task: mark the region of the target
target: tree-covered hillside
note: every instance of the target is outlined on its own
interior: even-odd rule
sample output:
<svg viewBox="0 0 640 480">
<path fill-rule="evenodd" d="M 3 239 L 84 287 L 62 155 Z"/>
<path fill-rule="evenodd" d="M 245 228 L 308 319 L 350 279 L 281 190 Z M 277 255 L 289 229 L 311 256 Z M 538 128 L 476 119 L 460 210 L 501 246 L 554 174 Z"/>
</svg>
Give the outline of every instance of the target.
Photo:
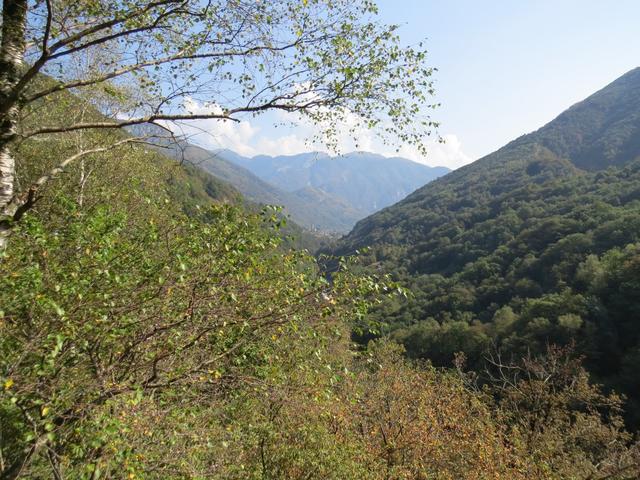
<svg viewBox="0 0 640 480">
<path fill-rule="evenodd" d="M 79 145 L 110 144 L 113 148 L 85 156 L 56 173 L 30 210 L 18 220 L 0 259 L 0 479 L 145 479 L 243 479 L 278 478 L 295 480 L 488 479 L 625 478 L 640 471 L 640 454 L 620 422 L 621 402 L 590 383 L 582 367 L 563 352 L 552 351 L 521 366 L 528 374 L 510 384 L 496 382 L 490 390 L 478 391 L 467 376 L 407 361 L 397 345 L 382 341 L 359 350 L 350 341 L 349 329 L 396 286 L 384 279 L 355 275 L 349 262 L 343 261 L 329 284 L 312 258 L 281 243 L 276 212 L 259 215 L 231 204 L 243 201 L 234 190 L 190 165 L 182 165 L 143 143 L 117 146 L 124 133 L 86 132 L 81 135 L 58 134 L 41 141 L 24 141 L 15 149 L 20 183 L 33 184 L 42 169 L 56 165 Z M 73 97 L 62 95 L 25 122 L 98 113 Z M 542 410 L 527 407 L 533 402 L 545 402 Z"/>
<path fill-rule="evenodd" d="M 634 372 L 638 369 L 640 296 L 638 263 L 640 252 L 640 145 L 636 144 L 640 127 L 640 69 L 636 69 L 566 112 L 540 130 L 515 141 L 492 154 L 419 190 L 403 201 L 364 220 L 340 243 L 338 252 L 345 253 L 370 246 L 365 262 L 377 270 L 391 273 L 406 284 L 413 294 L 407 302 L 392 301 L 377 311 L 373 318 L 385 322 L 393 337 L 401 341 L 412 356 L 432 359 L 438 366 L 451 364 L 455 352 L 464 351 L 473 367 L 480 368 L 488 350 L 500 350 L 505 355 L 521 356 L 529 351 L 542 352 L 548 343 L 573 344 L 597 378 L 629 396 L 630 408 L 637 416 L 640 387 Z M 589 172 L 581 168 L 595 151 L 601 152 L 600 162 L 588 161 Z M 608 151 L 597 150 L 607 144 Z"/>
<path fill-rule="evenodd" d="M 567 110 L 552 122 L 530 136 L 523 137 L 520 141 L 525 142 L 533 141 L 548 148 L 561 157 L 568 158 L 579 168 L 594 171 L 600 170 L 609 166 L 622 166 L 640 153 L 640 67 L 627 73 L 605 88 Z"/>
<path fill-rule="evenodd" d="M 623 427 L 621 399 L 595 384 L 570 350 L 555 347 L 503 364 L 481 383 L 470 371 L 441 369 L 405 357 L 401 345 L 385 340 L 355 346 L 349 333 L 365 319 L 370 308 L 405 292 L 385 275 L 359 275 L 355 259 L 340 259 L 329 280 L 314 258 L 282 241 L 282 215 L 269 207 L 258 213 L 233 189 L 189 165 L 164 157 L 155 139 L 127 132 L 126 127 L 149 124 L 165 130 L 168 121 L 235 121 L 242 114 L 278 109 L 306 114 L 331 132 L 348 109 L 409 143 L 432 128 L 431 120 L 416 116 L 432 93 L 423 47 L 402 48 L 395 28 L 377 20 L 375 4 L 367 0 L 298 1 L 94 0 L 3 1 L 0 52 L 0 480 L 459 480 L 629 480 L 640 476 L 640 443 Z M 182 100 L 208 101 L 198 113 L 182 107 Z"/>
</svg>

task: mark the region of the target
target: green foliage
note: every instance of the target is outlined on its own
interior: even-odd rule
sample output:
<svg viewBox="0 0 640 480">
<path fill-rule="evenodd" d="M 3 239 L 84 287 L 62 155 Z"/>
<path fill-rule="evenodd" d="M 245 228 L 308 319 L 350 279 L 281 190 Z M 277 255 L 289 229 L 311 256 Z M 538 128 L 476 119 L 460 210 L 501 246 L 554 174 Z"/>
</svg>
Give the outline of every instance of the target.
<svg viewBox="0 0 640 480">
<path fill-rule="evenodd" d="M 139 145 L 117 146 L 125 133 L 52 133 L 46 138 L 23 140 L 17 147 L 19 181 L 28 186 L 75 151 L 110 144 L 113 149 L 88 154 L 59 173 L 16 225 L 0 260 L 0 479 L 240 479 L 343 480 L 625 479 L 639 476 L 637 449 L 619 423 L 620 400 L 589 385 L 585 371 L 550 354 L 547 363 L 516 365 L 523 380 L 486 382 L 485 391 L 476 390 L 468 377 L 404 359 L 400 346 L 380 341 L 358 351 L 350 342 L 350 331 L 372 324 L 366 312 L 383 301 L 398 313 L 406 307 L 399 298 L 404 291 L 385 277 L 359 275 L 353 259 L 340 259 L 329 281 L 306 253 L 287 248 L 278 235 L 285 221 L 277 209 L 265 208 L 259 215 L 229 204 L 237 198 L 234 190 Z M 636 345 L 633 328 L 638 290 L 638 245 L 610 249 L 609 242 L 635 238 L 634 198 L 599 208 L 616 212 L 589 230 L 572 231 L 582 225 L 557 195 L 557 218 L 535 220 L 535 208 L 527 202 L 508 212 L 508 228 L 492 222 L 489 206 L 454 200 L 455 209 L 487 228 L 469 232 L 470 223 L 442 224 L 440 247 L 457 263 L 461 252 L 467 257 L 459 286 L 448 283 L 458 273 L 442 263 L 438 274 L 416 277 L 433 289 L 448 289 L 445 313 L 431 315 L 417 332 L 397 330 L 398 338 L 438 338 L 431 348 L 481 350 L 492 335 L 518 349 L 522 341 L 535 345 L 548 331 L 569 337 L 592 326 L 590 301 L 596 298 L 602 311 L 620 312 L 621 340 Z M 558 250 L 571 252 L 570 261 L 549 278 L 533 275 L 508 278 L 518 292 L 543 292 L 490 310 L 492 323 L 474 321 L 478 285 L 510 265 L 535 273 L 538 260 L 558 263 Z M 63 94 L 46 97 L 39 109 L 25 110 L 27 128 L 54 120 L 101 120 L 96 110 Z M 544 154 L 536 166 L 539 189 L 566 188 L 551 178 L 571 167 Z M 349 57 L 369 34 L 364 27 L 332 39 L 331 46 Z M 115 6 L 93 1 L 62 5 L 73 15 L 106 16 Z M 349 80 L 362 74 L 363 65 L 328 56 L 321 60 Z M 272 6 L 294 22 L 316 1 Z M 470 233 L 497 244 L 494 251 L 482 255 L 465 236 Z M 371 252 L 383 263 L 404 252 L 395 244 Z M 423 60 L 422 52 L 384 50 L 394 60 Z M 630 350 L 621 379 L 633 383 L 633 366 L 639 352 Z M 631 167 L 608 175 L 628 179 L 632 198 L 638 172 Z M 404 274 L 418 272 L 421 264 L 435 264 L 422 249 L 420 262 L 403 266 Z M 391 115 L 402 121 L 412 103 L 393 102 Z M 536 253 L 519 260 L 509 252 L 522 243 Z M 572 188 L 601 188 L 583 175 Z M 104 96 L 122 101 L 119 88 L 102 88 Z M 379 75 L 386 56 L 366 65 Z M 519 224 L 521 211 L 531 212 L 532 222 Z M 147 16 L 140 14 L 128 27 L 143 26 Z M 336 91 L 351 88 L 349 82 L 334 81 Z M 403 77 L 410 90 L 426 85 Z M 370 101 L 390 98 L 356 98 L 364 109 Z M 372 3 L 362 2 L 359 11 L 374 12 Z M 260 1 L 256 7 L 263 16 L 271 7 Z M 251 91 L 250 79 L 243 77 L 236 81 Z M 375 46 L 362 57 L 367 61 L 380 48 Z M 425 298 L 416 297 L 409 305 L 421 307 Z M 192 21 L 209 21 L 209 10 Z M 525 196 L 536 193 L 536 187 L 520 191 Z M 559 368 L 546 375 L 547 364 Z"/>
<path fill-rule="evenodd" d="M 554 451 L 536 452 L 535 463 L 522 438 L 530 433 L 524 426 L 509 432 L 516 412 L 467 387 L 456 374 L 405 361 L 398 346 L 382 342 L 356 354 L 349 340 L 349 329 L 395 285 L 351 274 L 352 260 L 342 260 L 330 283 L 321 276 L 314 260 L 302 253 L 284 250 L 278 237 L 268 226 L 281 219 L 271 208 L 252 216 L 230 205 L 215 205 L 188 216 L 157 189 L 153 198 L 142 186 L 108 204 L 95 201 L 107 193 L 97 181 L 81 207 L 76 199 L 57 195 L 55 205 L 42 204 L 18 226 L 0 266 L 0 447 L 3 478 L 95 478 L 332 479 L 451 479 L 588 478 L 583 472 L 607 473 L 616 458 L 632 459 L 625 434 L 617 426 L 598 425 L 603 444 L 610 438 L 617 441 L 593 457 L 581 458 L 580 469 L 568 470 L 574 457 Z M 576 426 L 571 455 L 586 455 L 592 447 Z M 537 465 L 552 461 L 565 467 L 563 477 Z M 147 186 L 168 185 L 151 182 L 154 170 L 147 170 Z M 506 309 L 498 315 L 509 320 L 511 313 Z M 456 339 L 456 327 L 446 333 Z M 557 406 L 559 416 L 568 407 Z"/>
<path fill-rule="evenodd" d="M 262 226 L 261 218 L 248 216 L 229 206 L 210 207 L 199 216 L 186 217 L 166 207 L 167 203 L 150 201 L 134 216 L 117 206 L 98 205 L 80 209 L 74 201 L 58 198 L 57 215 L 44 221 L 30 215 L 15 231 L 12 244 L 3 258 L 1 287 L 3 311 L 0 325 L 2 449 L 7 466 L 26 464 L 23 474 L 35 478 L 46 476 L 48 456 L 53 458 L 58 470 L 76 478 L 92 478 L 97 468 L 109 477 L 123 470 L 136 475 L 160 469 L 159 478 L 182 478 L 190 467 L 203 476 L 211 467 L 213 451 L 203 448 L 204 438 L 214 438 L 216 429 L 225 431 L 226 415 L 250 415 L 243 405 L 253 405 L 293 382 L 296 389 L 319 378 L 316 368 L 325 369 L 321 359 L 344 328 L 330 319 L 366 307 L 367 284 L 337 276 L 332 288 L 317 274 L 312 262 L 301 253 L 279 251 L 279 239 Z M 186 440 L 195 434 L 171 432 L 168 443 L 155 444 L 164 429 L 183 431 L 187 427 L 211 429 L 191 447 Z M 167 465 L 169 449 L 185 449 L 185 456 Z M 304 357 L 309 355 L 320 363 L 312 367 Z M 242 438 L 236 441 L 248 448 L 251 438 Z M 317 441 L 311 425 L 311 446 Z M 138 422 L 148 425 L 139 432 Z M 256 436 L 266 443 L 271 437 Z"/>
<path fill-rule="evenodd" d="M 424 110 L 435 107 L 430 101 L 434 91 L 424 45 L 402 46 L 395 25 L 387 25 L 379 20 L 377 5 L 369 0 L 308 1 L 288 0 L 279 2 L 237 3 L 188 1 L 181 9 L 172 4 L 119 0 L 108 3 L 84 0 L 73 3 L 59 2 L 51 11 L 51 22 L 45 22 L 49 7 L 38 3 L 28 6 L 25 27 L 12 32 L 11 41 L 47 37 L 48 42 L 31 42 L 24 54 L 29 58 L 40 58 L 17 86 L 14 82 L 6 86 L 13 100 L 19 99 L 18 108 L 61 91 L 83 92 L 85 87 L 96 90 L 104 99 L 127 106 L 126 110 L 111 110 L 114 125 L 117 112 L 128 111 L 141 125 L 148 116 L 161 120 L 183 120 L 192 116 L 189 110 L 194 103 L 205 106 L 206 116 L 216 119 L 238 119 L 242 113 L 257 115 L 274 108 L 301 114 L 316 124 L 319 139 L 335 145 L 339 132 L 355 136 L 360 126 L 376 127 L 387 140 L 415 144 L 424 150 L 424 138 L 436 126 Z M 55 86 L 24 93 L 37 74 L 47 74 L 56 80 Z M 63 131 L 73 122 L 41 123 Z M 134 58 L 126 55 L 124 51 L 136 51 Z M 36 128 L 30 134 L 45 133 Z"/>
<path fill-rule="evenodd" d="M 611 375 L 627 351 L 636 348 L 632 331 L 619 338 L 617 333 L 635 314 L 637 294 L 632 291 L 613 302 L 609 298 L 620 279 L 635 264 L 640 233 L 636 220 L 640 214 L 639 201 L 625 192 L 640 190 L 640 164 L 634 163 L 621 170 L 606 173 L 608 181 L 603 183 L 601 174 L 582 175 L 558 180 L 550 180 L 535 187 L 526 186 L 493 198 L 489 207 L 493 213 L 484 220 L 466 223 L 464 217 L 478 217 L 485 207 L 480 201 L 463 212 L 453 212 L 440 217 L 441 226 L 430 229 L 419 244 L 392 249 L 384 245 L 372 247 L 367 259 L 394 273 L 414 293 L 405 303 L 387 302 L 382 310 L 374 313 L 374 318 L 387 322 L 411 355 L 430 358 L 440 365 L 450 364 L 455 351 L 464 350 L 470 358 L 479 360 L 486 345 L 493 340 L 518 356 L 530 349 L 542 352 L 548 342 L 565 343 L 574 338 L 589 357 L 589 364 L 598 375 Z M 408 241 L 398 228 L 398 243 Z M 401 213 L 409 218 L 414 214 L 409 210 Z M 633 284 L 626 283 L 626 288 L 633 289 Z M 395 235 L 390 229 L 385 235 Z"/>
<path fill-rule="evenodd" d="M 14 229 L 12 239 L 0 262 L 0 430 L 1 478 L 49 478 L 52 474 L 72 478 L 183 478 L 187 477 L 242 478 L 263 476 L 267 468 L 277 473 L 295 453 L 290 449 L 280 450 L 279 438 L 293 434 L 295 423 L 274 423 L 270 408 L 275 398 L 288 401 L 294 390 L 306 403 L 308 394 L 327 403 L 335 373 L 347 359 L 345 322 L 363 315 L 376 282 L 338 273 L 330 286 L 305 253 L 289 250 L 279 237 L 285 222 L 276 209 L 253 214 L 227 203 L 238 198 L 237 193 L 195 168 L 184 167 L 154 151 L 128 146 L 89 156 L 69 166 Z M 46 143 L 29 141 L 20 144 L 20 181 L 32 183 L 41 168 L 55 165 L 81 142 L 107 142 L 120 137 L 102 133 L 94 135 L 53 135 Z M 309 447 L 299 462 L 311 462 L 321 439 L 327 451 L 321 472 L 329 472 L 332 456 L 344 458 L 344 450 L 329 439 L 328 426 L 308 415 Z M 41 116 L 73 115 L 78 101 L 41 112 Z M 259 452 L 268 446 L 270 465 L 263 465 Z M 296 413 L 298 406 L 286 403 Z"/>
</svg>

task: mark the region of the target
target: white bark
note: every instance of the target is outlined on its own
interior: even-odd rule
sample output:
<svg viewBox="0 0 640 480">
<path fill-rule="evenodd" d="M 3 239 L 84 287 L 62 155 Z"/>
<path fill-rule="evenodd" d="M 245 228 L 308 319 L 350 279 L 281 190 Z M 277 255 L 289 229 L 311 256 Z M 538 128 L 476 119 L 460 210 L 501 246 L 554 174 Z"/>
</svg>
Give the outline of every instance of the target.
<svg viewBox="0 0 640 480">
<path fill-rule="evenodd" d="M 0 112 L 0 166 L 0 253 L 6 246 L 7 240 L 11 226 L 10 219 L 16 211 L 12 200 L 14 196 L 15 170 L 15 160 L 11 151 L 11 145 L 16 133 L 18 109 L 13 93 L 14 88 L 19 80 L 25 49 L 25 40 L 27 5 L 27 0 L 5 0 L 3 4 L 2 21 L 2 40 L 0 46 Z"/>
<path fill-rule="evenodd" d="M 15 173 L 15 160 L 9 149 L 9 145 L 4 144 L 0 151 L 0 204 L 3 208 L 7 206 L 13 197 L 13 188 Z"/>
<path fill-rule="evenodd" d="M 0 204 L 3 208 L 2 212 L 5 215 L 9 214 L 4 211 L 5 210 L 13 197 L 14 189 L 15 165 L 15 161 L 7 145 L 4 145 L 4 148 L 0 149 Z"/>
<path fill-rule="evenodd" d="M 0 253 L 5 250 L 10 230 L 10 225 L 5 217 L 12 217 L 14 212 L 11 211 L 10 204 L 13 194 L 13 187 L 15 175 L 15 161 L 9 150 L 8 145 L 5 145 L 0 152 L 0 204 L 2 207 L 0 211 Z"/>
</svg>

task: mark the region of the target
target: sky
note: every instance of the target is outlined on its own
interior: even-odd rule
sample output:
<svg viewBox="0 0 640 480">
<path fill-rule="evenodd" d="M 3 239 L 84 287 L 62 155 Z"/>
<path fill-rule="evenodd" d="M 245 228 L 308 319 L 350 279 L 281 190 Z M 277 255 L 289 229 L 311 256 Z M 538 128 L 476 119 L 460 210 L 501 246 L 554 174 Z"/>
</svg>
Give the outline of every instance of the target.
<svg viewBox="0 0 640 480">
<path fill-rule="evenodd" d="M 402 25 L 399 31 L 403 44 L 411 45 L 426 39 L 430 65 L 438 69 L 434 76 L 436 84 L 436 101 L 442 105 L 430 115 L 441 124 L 439 132 L 445 140 L 444 144 L 431 142 L 426 158 L 413 147 L 402 147 L 398 155 L 433 166 L 438 165 L 456 168 L 488 154 L 517 137 L 535 130 L 550 121 L 567 108 L 603 87 L 624 73 L 640 65 L 640 0 L 490 0 L 378 0 L 381 21 Z M 228 148 L 246 156 L 294 154 L 323 148 L 304 141 L 312 132 L 310 124 L 292 127 L 274 127 L 284 114 L 274 113 L 235 124 L 203 121 L 194 128 L 209 133 L 194 137 L 194 141 L 208 148 Z M 345 153 L 356 149 L 394 156 L 394 148 L 382 144 L 372 132 L 361 131 L 357 145 L 345 135 L 340 141 L 340 150 Z M 192 110 L 206 107 L 193 104 Z"/>
</svg>

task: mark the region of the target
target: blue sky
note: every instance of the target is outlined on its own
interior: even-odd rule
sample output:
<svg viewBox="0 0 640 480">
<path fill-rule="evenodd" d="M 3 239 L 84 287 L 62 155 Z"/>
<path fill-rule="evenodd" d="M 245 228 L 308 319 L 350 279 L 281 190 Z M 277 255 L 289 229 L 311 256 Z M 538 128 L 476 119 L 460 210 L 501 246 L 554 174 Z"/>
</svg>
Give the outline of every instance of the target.
<svg viewBox="0 0 640 480">
<path fill-rule="evenodd" d="M 401 24 L 400 35 L 404 43 L 411 44 L 426 39 L 431 65 L 438 68 L 436 75 L 437 100 L 443 104 L 432 116 L 442 124 L 440 132 L 448 142 L 444 145 L 433 144 L 429 156 L 423 158 L 412 148 L 402 149 L 401 155 L 432 165 L 444 165 L 455 168 L 488 154 L 513 139 L 538 128 L 564 110 L 640 64 L 640 0 L 537 0 L 533 1 L 505 0 L 378 0 L 381 19 L 387 23 Z M 261 118 L 226 126 L 201 125 L 200 129 L 216 130 L 216 135 L 200 141 L 210 148 L 230 148 L 242 154 L 291 154 L 318 148 L 305 144 L 304 139 L 310 133 L 307 127 L 273 129 L 274 115 Z M 365 134 L 360 149 L 391 155 L 394 151 Z M 352 150 L 355 146 L 346 138 L 341 146 L 344 151 Z"/>
<path fill-rule="evenodd" d="M 505 0 L 482 1 L 462 0 L 407 0 L 401 1 L 379 0 L 381 16 L 388 22 L 402 24 L 401 34 L 404 41 L 411 43 L 426 37 L 432 65 L 437 66 L 437 95 L 443 106 L 435 115 L 442 123 L 442 132 L 457 135 L 465 153 L 475 159 L 493 151 L 512 139 L 538 128 L 564 110 L 640 64 L 640 0 L 537 0 L 533 1 Z"/>
</svg>

